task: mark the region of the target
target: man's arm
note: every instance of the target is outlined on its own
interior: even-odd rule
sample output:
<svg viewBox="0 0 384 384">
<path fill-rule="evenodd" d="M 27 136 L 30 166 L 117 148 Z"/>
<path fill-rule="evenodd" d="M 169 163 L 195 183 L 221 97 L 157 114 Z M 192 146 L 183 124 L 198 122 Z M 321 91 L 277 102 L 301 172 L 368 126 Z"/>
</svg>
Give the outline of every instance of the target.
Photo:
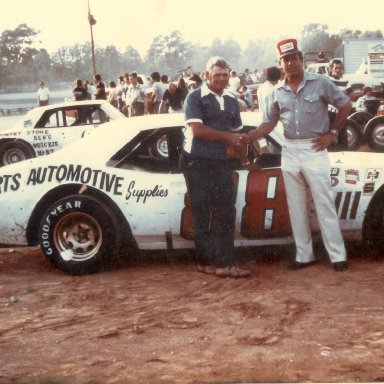
<svg viewBox="0 0 384 384">
<path fill-rule="evenodd" d="M 250 138 L 249 138 L 248 134 L 240 133 L 228 132 L 216 130 L 205 125 L 199 122 L 189 122 L 187 124 L 191 130 L 193 136 L 201 140 L 208 141 L 225 141 L 230 144 L 234 146 L 239 146 L 245 143 L 249 142 Z"/>
<path fill-rule="evenodd" d="M 340 132 L 340 131 L 344 125 L 352 107 L 351 101 L 348 101 L 346 105 L 345 105 L 339 109 L 335 119 L 330 129 Z M 327 148 L 332 144 L 337 142 L 337 136 L 330 132 L 326 133 L 326 134 L 316 138 L 312 140 L 313 146 L 312 148 L 316 151 L 323 150 Z"/>
<path fill-rule="evenodd" d="M 258 128 L 252 130 L 248 132 L 249 138 L 250 136 L 250 141 L 255 141 L 260 139 L 261 138 L 265 137 L 273 130 L 275 126 L 268 123 L 263 123 L 259 125 Z"/>
<path fill-rule="evenodd" d="M 165 102 L 163 99 L 160 103 L 158 111 L 159 114 L 163 113 L 163 110 L 166 102 Z"/>
</svg>

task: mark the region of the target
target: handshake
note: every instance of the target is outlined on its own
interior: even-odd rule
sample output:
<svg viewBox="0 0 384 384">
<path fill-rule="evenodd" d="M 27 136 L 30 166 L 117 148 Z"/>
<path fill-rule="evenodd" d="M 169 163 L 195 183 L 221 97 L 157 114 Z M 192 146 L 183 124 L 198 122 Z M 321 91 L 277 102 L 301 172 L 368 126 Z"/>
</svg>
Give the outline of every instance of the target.
<svg viewBox="0 0 384 384">
<path fill-rule="evenodd" d="M 248 158 L 248 145 L 258 139 L 247 133 L 236 134 L 232 134 L 230 144 L 235 150 L 244 168 L 250 171 L 257 171 L 261 170 L 260 165 L 250 162 Z"/>
</svg>

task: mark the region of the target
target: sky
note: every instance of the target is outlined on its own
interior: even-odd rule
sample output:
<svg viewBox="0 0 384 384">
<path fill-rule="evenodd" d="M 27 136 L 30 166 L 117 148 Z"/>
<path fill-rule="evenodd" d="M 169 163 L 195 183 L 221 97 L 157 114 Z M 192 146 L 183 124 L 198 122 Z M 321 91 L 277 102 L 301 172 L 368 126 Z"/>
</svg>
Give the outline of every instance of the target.
<svg viewBox="0 0 384 384">
<path fill-rule="evenodd" d="M 172 31 L 179 30 L 186 41 L 209 46 L 216 37 L 224 41 L 231 37 L 238 41 L 242 48 L 246 47 L 249 40 L 266 37 L 275 38 L 277 42 L 281 37 L 299 37 L 304 25 L 311 23 L 327 24 L 331 33 L 337 33 L 344 28 L 367 30 L 384 30 L 383 18 L 384 10 L 384 0 L 370 0 L 365 3 L 359 0 L 220 0 L 1 0 L 2 5 L 0 15 L 0 33 L 7 29 L 14 29 L 21 23 L 40 31 L 39 38 L 42 42 L 41 47 L 47 49 L 50 54 L 63 46 L 71 46 L 78 43 L 82 44 L 90 41 L 90 29 L 87 18 L 89 1 L 91 12 L 97 22 L 93 29 L 94 41 L 97 46 L 102 47 L 112 44 L 122 51 L 131 44 L 143 56 L 157 35 L 169 35 Z"/>
</svg>

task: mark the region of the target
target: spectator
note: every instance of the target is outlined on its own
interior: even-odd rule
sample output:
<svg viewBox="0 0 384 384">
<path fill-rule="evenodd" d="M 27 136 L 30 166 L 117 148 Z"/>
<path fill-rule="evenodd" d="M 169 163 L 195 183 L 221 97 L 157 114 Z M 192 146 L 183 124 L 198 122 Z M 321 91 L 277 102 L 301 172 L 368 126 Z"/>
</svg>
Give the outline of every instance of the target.
<svg viewBox="0 0 384 384">
<path fill-rule="evenodd" d="M 151 77 L 152 85 L 152 93 L 150 101 L 151 106 L 154 114 L 158 114 L 159 112 L 159 107 L 165 90 L 160 82 L 160 73 L 158 72 L 154 72 L 149 76 Z"/>
<path fill-rule="evenodd" d="M 169 113 L 177 113 L 182 112 L 183 102 L 183 94 L 181 89 L 177 87 L 175 83 L 170 83 L 167 90 L 164 93 L 161 103 L 159 107 L 159 113 L 164 113 L 168 110 Z"/>
<path fill-rule="evenodd" d="M 101 82 L 101 75 L 99 74 L 95 74 L 94 77 L 96 87 L 94 95 L 96 100 L 106 100 L 107 98 L 105 88 L 105 86 L 103 82 Z"/>
<path fill-rule="evenodd" d="M 123 92 L 124 78 L 122 74 L 118 79 L 117 90 L 117 95 L 118 109 L 119 109 L 121 113 L 124 106 L 123 97 Z"/>
<path fill-rule="evenodd" d="M 95 89 L 94 85 L 92 81 L 91 82 L 87 80 L 85 81 L 87 92 L 87 98 L 88 100 L 92 100 L 94 97 Z"/>
<path fill-rule="evenodd" d="M 144 115 L 145 105 L 145 101 L 146 95 L 144 87 L 138 82 L 138 78 L 137 73 L 134 72 L 129 76 L 130 84 L 127 91 L 126 102 L 129 112 L 129 116 L 131 117 Z"/>
<path fill-rule="evenodd" d="M 245 84 L 250 84 L 254 81 L 252 81 L 252 77 L 250 72 L 248 68 L 245 68 L 244 73 L 244 78 Z"/>
<path fill-rule="evenodd" d="M 186 97 L 189 92 L 189 91 L 184 78 L 183 76 L 179 76 L 177 83 L 177 88 L 181 90 L 182 92 L 183 97 L 183 101 L 184 101 Z"/>
<path fill-rule="evenodd" d="M 77 79 L 75 82 L 76 87 L 74 88 L 72 92 L 76 101 L 88 100 L 87 99 L 88 97 L 88 93 L 86 88 L 85 88 L 81 79 Z"/>
<path fill-rule="evenodd" d="M 334 270 L 340 272 L 347 269 L 346 252 L 332 193 L 329 173 L 330 167 L 327 148 L 336 141 L 338 132 L 343 126 L 351 108 L 351 104 L 347 96 L 325 76 L 306 72 L 303 67 L 303 54 L 298 48 L 296 39 L 286 39 L 277 44 L 279 55 L 280 64 L 286 75 L 285 80 L 277 84 L 266 101 L 265 112 L 263 116 L 263 123 L 255 130 L 248 133 L 252 141 L 264 137 L 281 121 L 284 129 L 284 143 L 282 153 L 282 170 L 287 197 L 290 219 L 296 246 L 296 254 L 295 261 L 287 266 L 289 270 L 297 270 L 315 264 L 309 215 L 310 200 L 313 200 L 319 224 L 326 249 L 333 265 Z M 337 116 L 330 130 L 328 115 L 328 104 L 334 105 L 338 110 Z"/>
<path fill-rule="evenodd" d="M 265 112 L 265 106 L 267 97 L 271 94 L 275 84 L 277 84 L 280 79 L 281 75 L 281 70 L 277 67 L 273 66 L 266 69 L 266 81 L 259 86 L 257 90 L 258 107 L 260 112 L 263 113 Z"/>
<path fill-rule="evenodd" d="M 329 63 L 329 77 L 332 82 L 336 85 L 343 88 L 347 86 L 348 82 L 342 79 L 343 75 L 343 62 L 339 59 L 332 59 Z M 329 147 L 330 150 L 337 151 L 343 151 L 348 150 L 348 136 L 347 125 L 341 128 L 338 135 L 337 142 Z M 337 109 L 329 104 L 328 110 L 329 118 L 331 125 L 336 117 L 337 113 Z"/>
<path fill-rule="evenodd" d="M 240 99 L 244 100 L 245 104 L 246 102 L 247 108 L 254 110 L 252 109 L 254 108 L 253 97 L 251 91 L 244 85 L 240 87 L 239 92 L 240 96 L 239 94 Z"/>
<path fill-rule="evenodd" d="M 188 85 L 189 91 L 191 91 L 197 88 L 201 87 L 201 86 L 203 82 L 202 78 L 196 73 L 195 73 L 189 78 Z"/>
<path fill-rule="evenodd" d="M 258 73 L 258 69 L 254 69 L 254 70 L 251 76 L 252 77 L 252 81 L 255 83 L 259 83 L 260 81 L 260 74 Z"/>
<path fill-rule="evenodd" d="M 364 86 L 363 89 L 363 96 L 359 97 L 355 104 L 356 111 L 362 111 L 367 112 L 373 115 L 376 114 L 378 108 L 380 103 L 378 99 L 376 97 L 372 96 L 372 88 L 368 86 Z"/>
<path fill-rule="evenodd" d="M 37 101 L 39 106 L 45 106 L 49 104 L 49 95 L 50 97 L 49 89 L 46 87 L 44 82 L 43 81 L 41 81 L 39 87 L 37 91 Z"/>
<path fill-rule="evenodd" d="M 238 91 L 241 85 L 241 83 L 240 79 L 237 75 L 236 71 L 232 70 L 230 72 L 230 77 L 228 83 L 229 89 L 231 92 L 238 93 Z"/>
<path fill-rule="evenodd" d="M 129 75 L 129 73 L 125 72 L 123 75 L 122 94 L 122 113 L 126 116 L 128 116 L 129 112 L 128 112 L 127 95 L 128 88 L 130 84 Z"/>
<path fill-rule="evenodd" d="M 108 102 L 116 108 L 118 108 L 118 90 L 114 81 L 110 81 L 109 84 L 109 91 L 107 99 Z"/>
</svg>

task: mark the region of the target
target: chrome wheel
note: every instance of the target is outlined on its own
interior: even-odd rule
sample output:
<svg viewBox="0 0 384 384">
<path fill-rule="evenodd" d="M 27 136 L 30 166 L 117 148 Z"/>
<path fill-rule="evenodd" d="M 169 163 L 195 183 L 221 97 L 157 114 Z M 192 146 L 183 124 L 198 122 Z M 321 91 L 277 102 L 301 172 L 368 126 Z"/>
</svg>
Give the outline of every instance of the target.
<svg viewBox="0 0 384 384">
<path fill-rule="evenodd" d="M 91 216 L 83 212 L 76 212 L 74 213 L 69 213 L 60 219 L 55 227 L 53 238 L 56 247 L 62 256 L 70 252 L 70 259 L 74 261 L 83 261 L 88 260 L 95 256 L 99 251 L 103 240 L 102 230 L 98 222 Z"/>
</svg>

